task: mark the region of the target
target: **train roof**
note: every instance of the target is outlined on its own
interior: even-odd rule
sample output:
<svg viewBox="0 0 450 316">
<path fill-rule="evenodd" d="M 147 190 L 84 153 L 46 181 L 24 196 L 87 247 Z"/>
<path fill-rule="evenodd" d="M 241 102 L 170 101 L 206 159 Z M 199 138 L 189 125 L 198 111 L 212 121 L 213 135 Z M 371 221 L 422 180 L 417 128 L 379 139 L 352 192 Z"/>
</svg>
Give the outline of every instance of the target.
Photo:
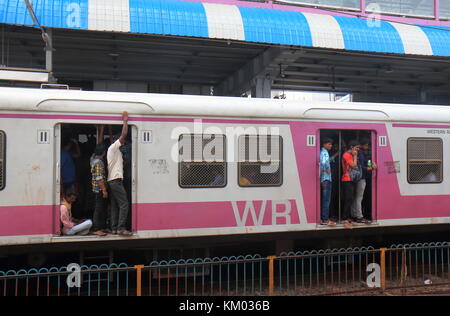
<svg viewBox="0 0 450 316">
<path fill-rule="evenodd" d="M 182 116 L 207 117 L 294 119 L 347 120 L 354 120 L 410 122 L 450 123 L 450 108 L 446 106 L 414 105 L 400 104 L 354 103 L 320 102 L 307 102 L 280 100 L 230 97 L 197 96 L 157 94 L 131 93 L 44 89 L 4 88 L 0 88 L 0 110 L 7 111 L 63 112 L 80 113 L 93 113 L 116 114 L 126 110 L 132 115 Z"/>
</svg>

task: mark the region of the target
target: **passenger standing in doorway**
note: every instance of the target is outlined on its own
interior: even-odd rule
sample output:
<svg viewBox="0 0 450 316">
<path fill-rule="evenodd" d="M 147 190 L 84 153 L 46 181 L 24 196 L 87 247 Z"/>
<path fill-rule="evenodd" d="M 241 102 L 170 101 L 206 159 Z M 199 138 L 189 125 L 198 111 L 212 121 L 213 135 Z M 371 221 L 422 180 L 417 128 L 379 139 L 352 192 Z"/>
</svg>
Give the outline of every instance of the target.
<svg viewBox="0 0 450 316">
<path fill-rule="evenodd" d="M 349 148 L 344 154 L 342 159 L 343 175 L 342 180 L 344 196 L 344 208 L 342 216 L 342 223 L 345 228 L 351 228 L 353 224 L 351 217 L 351 213 L 355 198 L 356 184 L 352 180 L 350 174 L 350 170 L 358 168 L 358 159 L 359 145 L 357 141 L 353 140 L 348 144 Z"/>
<path fill-rule="evenodd" d="M 320 154 L 321 186 L 321 225 L 328 226 L 336 226 L 336 223 L 330 221 L 330 206 L 332 190 L 332 182 L 331 159 L 329 153 L 331 150 L 333 145 L 333 141 L 327 138 L 322 141 L 322 149 Z"/>
<path fill-rule="evenodd" d="M 65 139 L 62 144 L 61 157 L 61 176 L 62 184 L 61 182 L 62 190 L 62 194 L 71 191 L 75 191 L 76 189 L 75 185 L 76 181 L 76 169 L 74 159 L 79 158 L 81 155 L 80 149 L 78 144 L 75 140 L 69 139 Z"/>
<path fill-rule="evenodd" d="M 365 159 L 365 156 L 362 151 L 358 151 L 358 165 L 362 171 L 362 176 L 360 180 L 355 183 L 355 195 L 354 202 L 352 208 L 352 218 L 356 220 L 357 223 L 364 224 L 370 223 L 364 218 L 363 214 L 362 203 L 366 186 L 366 180 L 368 169 L 368 160 Z M 362 147 L 363 143 L 367 143 L 364 139 L 360 144 L 360 148 Z"/>
<path fill-rule="evenodd" d="M 128 132 L 128 113 L 124 112 L 122 116 L 123 120 L 123 127 L 120 136 L 114 136 L 113 141 L 107 152 L 108 170 L 108 182 L 111 192 L 111 229 L 113 234 L 118 234 L 122 236 L 132 236 L 132 232 L 128 231 L 126 226 L 128 217 L 129 209 L 127 194 L 123 184 L 124 174 L 123 157 L 120 148 L 125 144 Z"/>
<path fill-rule="evenodd" d="M 361 148 L 363 172 L 363 178 L 365 179 L 366 185 L 363 197 L 362 205 L 363 215 L 367 223 L 371 223 L 373 218 L 372 213 L 372 172 L 378 169 L 378 165 L 374 162 L 370 145 L 370 141 L 367 139 L 363 139 L 361 142 Z"/>
<path fill-rule="evenodd" d="M 106 208 L 108 196 L 108 193 L 106 185 L 106 172 L 105 165 L 103 160 L 105 156 L 106 147 L 102 144 L 97 144 L 95 151 L 90 161 L 92 178 L 92 191 L 94 192 L 95 200 L 95 208 L 93 218 L 93 234 L 99 236 L 104 236 L 107 234 L 106 227 Z"/>
</svg>

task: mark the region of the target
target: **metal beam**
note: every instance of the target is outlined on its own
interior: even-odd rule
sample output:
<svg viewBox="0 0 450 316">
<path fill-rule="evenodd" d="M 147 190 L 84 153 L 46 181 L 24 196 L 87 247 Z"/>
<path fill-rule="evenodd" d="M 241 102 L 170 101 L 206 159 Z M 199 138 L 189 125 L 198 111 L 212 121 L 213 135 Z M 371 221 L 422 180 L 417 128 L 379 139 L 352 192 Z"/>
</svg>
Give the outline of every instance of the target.
<svg viewBox="0 0 450 316">
<path fill-rule="evenodd" d="M 301 50 L 295 50 L 271 47 L 270 47 L 261 54 L 254 58 L 233 74 L 224 80 L 218 87 L 220 94 L 224 95 L 237 96 L 249 90 L 253 87 L 255 91 L 261 90 L 263 86 L 267 89 L 270 80 L 275 78 L 289 66 L 289 64 L 295 61 L 301 56 L 302 52 Z"/>
</svg>

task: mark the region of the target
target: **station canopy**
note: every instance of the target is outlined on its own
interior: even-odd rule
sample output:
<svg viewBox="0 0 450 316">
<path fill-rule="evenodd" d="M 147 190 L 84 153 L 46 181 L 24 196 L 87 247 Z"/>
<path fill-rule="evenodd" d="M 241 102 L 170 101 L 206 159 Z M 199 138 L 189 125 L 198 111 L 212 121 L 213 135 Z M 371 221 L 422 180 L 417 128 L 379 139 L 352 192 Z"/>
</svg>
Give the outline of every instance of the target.
<svg viewBox="0 0 450 316">
<path fill-rule="evenodd" d="M 41 24 L 47 27 L 120 32 L 142 34 L 152 34 L 208 38 L 229 39 L 250 42 L 328 48 L 372 52 L 421 55 L 450 56 L 450 31 L 440 27 L 420 26 L 373 20 L 368 20 L 346 17 L 258 8 L 241 7 L 230 5 L 168 0 L 30 0 Z M 21 25 L 34 25 L 23 0 L 0 0 L 0 22 Z"/>
<path fill-rule="evenodd" d="M 139 42 L 131 43 L 132 36 L 149 36 L 156 40 L 153 47 L 172 45 L 173 49 L 178 49 L 181 55 L 183 50 L 198 46 L 224 54 L 222 58 L 224 71 L 219 77 L 198 83 L 218 85 L 269 48 L 280 47 L 293 51 L 303 48 L 303 52 L 285 62 L 279 59 L 272 64 L 285 64 L 279 73 L 283 75 L 283 84 L 279 76 L 275 80 L 275 86 L 291 88 L 295 87 L 323 91 L 330 88 L 357 91 L 350 83 L 379 86 L 370 71 L 383 71 L 387 77 L 395 73 L 384 85 L 388 88 L 404 77 L 407 86 L 413 86 L 416 81 L 424 80 L 422 85 L 434 84 L 433 88 L 448 89 L 448 72 L 448 64 L 442 69 L 438 62 L 447 61 L 450 54 L 450 28 L 438 26 L 416 25 L 350 17 L 230 5 L 176 0 L 30 0 L 41 26 L 55 29 L 55 45 L 60 44 L 63 51 L 68 38 L 79 38 L 81 46 L 86 38 L 94 48 L 96 40 L 103 41 L 109 40 L 110 57 L 119 56 L 115 40 L 128 40 L 128 44 L 122 43 L 124 48 L 136 46 Z M 0 23 L 16 26 L 34 26 L 24 0 L 0 0 Z M 243 57 L 243 62 L 230 67 L 227 63 L 227 48 L 230 53 L 230 59 Z M 204 54 L 200 49 L 195 49 L 194 58 Z M 427 75 L 432 75 L 436 82 L 427 80 Z M 324 83 L 323 69 L 328 72 Z M 107 36 L 102 37 L 98 32 L 107 32 Z M 187 63 L 185 67 L 195 66 L 195 63 Z M 18 37 L 25 32 L 18 30 Z M 57 48 L 55 59 L 59 58 Z M 56 64 L 54 72 L 59 72 Z M 162 43 L 161 38 L 167 39 Z M 74 33 L 82 31 L 88 33 Z M 116 67 L 115 72 L 121 67 Z"/>
</svg>

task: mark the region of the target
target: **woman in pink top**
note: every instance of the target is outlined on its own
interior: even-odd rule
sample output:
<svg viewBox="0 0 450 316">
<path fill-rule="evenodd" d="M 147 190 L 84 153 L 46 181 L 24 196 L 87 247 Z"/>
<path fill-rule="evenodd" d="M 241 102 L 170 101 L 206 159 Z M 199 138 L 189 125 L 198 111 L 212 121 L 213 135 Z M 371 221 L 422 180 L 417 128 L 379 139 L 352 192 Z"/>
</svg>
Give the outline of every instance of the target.
<svg viewBox="0 0 450 316">
<path fill-rule="evenodd" d="M 77 234 L 82 235 L 87 235 L 92 227 L 92 221 L 90 220 L 83 221 L 81 222 L 73 219 L 71 211 L 72 204 L 76 202 L 77 198 L 77 194 L 69 191 L 66 194 L 64 199 L 62 200 L 60 208 L 60 215 L 62 227 L 62 235 L 72 236 Z"/>
<path fill-rule="evenodd" d="M 344 208 L 342 216 L 342 223 L 345 228 L 351 228 L 353 224 L 351 218 L 351 212 L 355 197 L 356 185 L 352 180 L 349 173 L 350 169 L 354 169 L 358 167 L 358 161 L 359 143 L 354 140 L 349 143 L 349 147 L 348 151 L 344 153 L 342 161 L 343 173 L 342 181 L 344 194 Z"/>
</svg>

